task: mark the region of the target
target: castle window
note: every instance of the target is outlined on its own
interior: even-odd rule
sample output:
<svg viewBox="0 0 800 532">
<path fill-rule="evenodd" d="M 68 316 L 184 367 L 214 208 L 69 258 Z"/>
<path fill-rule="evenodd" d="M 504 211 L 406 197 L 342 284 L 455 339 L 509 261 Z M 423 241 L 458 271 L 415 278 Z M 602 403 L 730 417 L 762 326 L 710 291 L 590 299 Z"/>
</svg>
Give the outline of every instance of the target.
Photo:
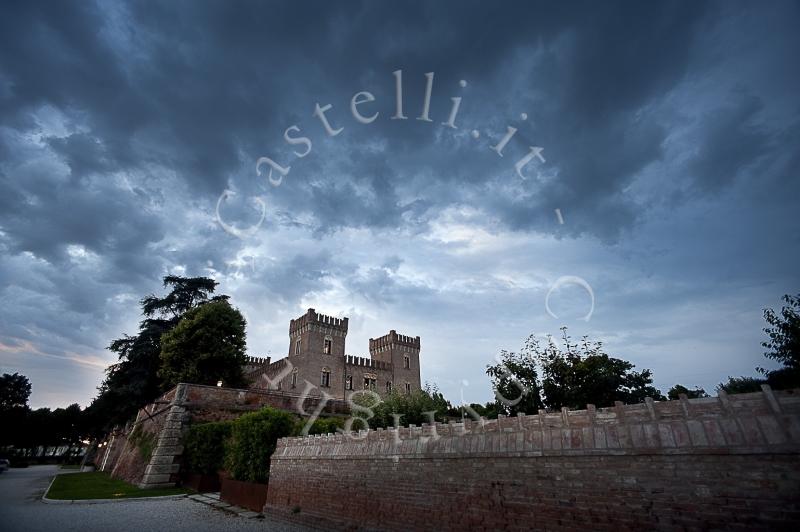
<svg viewBox="0 0 800 532">
<path fill-rule="evenodd" d="M 321 387 L 330 387 L 330 370 L 326 368 L 324 368 L 321 373 Z"/>
<path fill-rule="evenodd" d="M 364 389 L 367 390 L 373 390 L 373 392 L 376 388 L 376 380 L 374 377 L 366 376 L 364 378 Z"/>
<path fill-rule="evenodd" d="M 405 384 L 405 392 L 406 394 L 410 394 L 411 392 L 411 384 L 407 382 Z"/>
<path fill-rule="evenodd" d="M 298 371 L 296 368 L 292 371 L 291 380 L 291 388 L 296 388 L 297 382 L 297 375 Z"/>
<path fill-rule="evenodd" d="M 324 346 L 323 350 L 324 354 L 331 354 L 332 346 L 332 340 L 330 337 L 326 337 L 324 341 Z"/>
<path fill-rule="evenodd" d="M 391 381 L 387 381 L 386 386 L 386 391 L 387 393 L 391 393 L 392 391 L 392 385 Z"/>
<path fill-rule="evenodd" d="M 348 390 L 352 390 L 353 388 L 353 379 L 352 375 L 347 375 L 345 380 L 346 384 L 346 389 Z"/>
<path fill-rule="evenodd" d="M 299 355 L 300 354 L 301 340 L 299 339 L 298 338 L 295 344 L 295 355 Z"/>
<path fill-rule="evenodd" d="M 405 355 L 404 358 L 404 368 L 409 369 L 410 367 L 410 357 L 407 355 Z"/>
</svg>

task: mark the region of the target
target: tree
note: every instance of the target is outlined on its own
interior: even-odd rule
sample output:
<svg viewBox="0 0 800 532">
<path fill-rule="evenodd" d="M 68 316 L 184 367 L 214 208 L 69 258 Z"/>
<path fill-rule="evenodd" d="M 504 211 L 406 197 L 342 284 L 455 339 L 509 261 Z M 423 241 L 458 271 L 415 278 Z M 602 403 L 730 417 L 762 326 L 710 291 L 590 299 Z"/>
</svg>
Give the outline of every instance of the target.
<svg viewBox="0 0 800 532">
<path fill-rule="evenodd" d="M 657 400 L 665 399 L 659 390 L 652 386 L 652 372 L 648 368 L 639 372 L 633 371 L 634 365 L 627 361 L 611 357 L 603 351 L 601 342 L 590 343 L 585 336 L 579 344 L 572 344 L 566 327 L 562 327 L 563 350 L 550 336 L 546 347 L 542 349 L 534 342 L 533 353 L 542 371 L 542 389 L 545 405 L 549 408 L 567 407 L 576 409 L 583 408 L 588 404 L 593 404 L 599 407 L 612 406 L 616 400 L 626 403 L 642 402 L 647 396 Z"/>
<path fill-rule="evenodd" d="M 478 403 L 471 403 L 469 406 L 478 416 L 489 419 L 497 419 L 499 413 L 497 409 L 497 403 L 492 401 L 488 401 L 484 406 Z"/>
<path fill-rule="evenodd" d="M 10 374 L 5 373 L 0 378 L 0 410 L 7 411 L 16 408 L 26 408 L 31 391 L 31 385 L 27 377 L 18 373 Z"/>
<path fill-rule="evenodd" d="M 539 349 L 536 337 L 532 335 L 526 340 L 522 349 L 518 352 L 501 351 L 498 364 L 488 365 L 486 371 L 491 381 L 495 396 L 496 411 L 505 415 L 514 415 L 518 413 L 524 413 L 531 414 L 537 412 L 543 405 L 540 394 L 540 388 L 536 366 L 535 356 Z"/>
<path fill-rule="evenodd" d="M 783 307 L 778 315 L 773 309 L 764 309 L 764 318 L 769 326 L 763 329 L 768 338 L 761 345 L 768 350 L 763 353 L 766 358 L 780 362 L 784 366 L 776 370 L 768 370 L 764 368 L 756 368 L 757 372 L 762 374 L 764 378 L 741 376 L 743 377 L 729 377 L 727 382 L 718 384 L 716 388 L 727 393 L 747 393 L 761 391 L 761 384 L 768 384 L 777 389 L 800 387 L 800 294 L 794 297 L 787 294 L 782 298 L 788 305 Z"/>
<path fill-rule="evenodd" d="M 212 279 L 201 277 L 188 278 L 176 276 L 166 276 L 163 280 L 164 287 L 170 287 L 170 291 L 164 298 L 151 295 L 143 298 L 140 302 L 144 319 L 140 324 L 139 333 L 133 336 L 126 335 L 110 343 L 109 349 L 118 354 L 119 362 L 106 369 L 106 378 L 98 389 L 98 394 L 85 413 L 89 433 L 95 436 L 101 435 L 113 427 L 124 423 L 135 415 L 139 408 L 151 402 L 166 390 L 158 374 L 161 364 L 161 336 L 175 327 L 186 312 L 210 301 L 225 301 L 229 297 L 225 295 L 210 297 L 218 283 Z"/>
<path fill-rule="evenodd" d="M 67 449 L 66 453 L 68 458 L 73 451 L 79 451 L 79 445 L 81 438 L 84 434 L 83 418 L 80 406 L 76 402 L 65 408 L 58 408 L 52 412 L 50 430 L 53 436 L 52 445 L 58 446 L 65 445 Z"/>
<path fill-rule="evenodd" d="M 176 327 L 162 336 L 161 359 L 161 367 L 158 374 L 168 388 L 180 382 L 215 385 L 220 379 L 226 386 L 237 387 L 247 385 L 242 372 L 242 367 L 246 361 L 246 351 L 245 320 L 241 313 L 224 300 L 220 300 L 201 305 L 186 312 Z"/>
<path fill-rule="evenodd" d="M 766 379 L 751 377 L 729 377 L 727 382 L 718 384 L 716 388 L 719 391 L 724 391 L 729 394 L 746 393 L 761 391 L 761 385 L 767 383 Z"/>
<path fill-rule="evenodd" d="M 676 384 L 669 390 L 667 395 L 668 399 L 673 400 L 678 400 L 681 394 L 685 394 L 689 399 L 696 398 L 700 398 L 709 397 L 709 396 L 704 389 L 697 387 L 693 390 L 691 390 L 684 386 L 679 384 Z"/>
<path fill-rule="evenodd" d="M 780 369 L 769 371 L 759 367 L 760 372 L 766 376 L 769 384 L 776 388 L 788 388 L 800 386 L 800 294 L 793 296 L 787 294 L 782 298 L 788 305 L 783 307 L 778 315 L 771 309 L 764 309 L 764 317 L 769 326 L 763 329 L 769 338 L 761 344 L 767 350 L 764 354 L 767 358 L 778 361 L 784 366 Z"/>
<path fill-rule="evenodd" d="M 438 390 L 435 384 L 431 385 L 426 384 L 425 388 L 421 390 L 415 390 L 409 394 L 393 391 L 381 399 L 375 392 L 367 390 L 361 390 L 354 392 L 351 396 L 352 402 L 362 408 L 355 408 L 352 414 L 355 419 L 349 430 L 362 430 L 368 427 L 373 429 L 394 427 L 396 423 L 400 426 L 406 426 L 413 424 L 419 426 L 424 423 L 431 423 L 431 412 L 433 412 L 433 421 L 444 421 L 446 415 L 452 408 L 450 404 Z M 372 417 L 368 417 L 365 407 L 372 411 Z M 395 415 L 401 416 L 395 423 Z"/>
</svg>

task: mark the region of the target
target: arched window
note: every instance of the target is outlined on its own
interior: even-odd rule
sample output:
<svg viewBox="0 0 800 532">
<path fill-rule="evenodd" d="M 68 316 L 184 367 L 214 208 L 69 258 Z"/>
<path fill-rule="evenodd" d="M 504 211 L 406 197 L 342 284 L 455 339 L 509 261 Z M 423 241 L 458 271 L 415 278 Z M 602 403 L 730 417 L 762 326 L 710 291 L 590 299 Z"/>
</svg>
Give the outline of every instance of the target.
<svg viewBox="0 0 800 532">
<path fill-rule="evenodd" d="M 347 375 L 345 379 L 346 385 L 346 389 L 348 390 L 352 390 L 353 388 L 353 379 L 352 375 Z"/>
<path fill-rule="evenodd" d="M 321 379 L 320 383 L 321 387 L 330 387 L 330 369 L 326 367 L 322 369 L 321 374 Z"/>
<path fill-rule="evenodd" d="M 404 358 L 404 368 L 409 369 L 410 367 L 410 357 L 407 355 L 405 355 Z"/>
<path fill-rule="evenodd" d="M 323 353 L 326 354 L 331 354 L 332 350 L 332 337 L 330 336 L 326 336 L 324 340 Z"/>
<path fill-rule="evenodd" d="M 295 343 L 295 355 L 299 355 L 301 351 L 301 340 L 298 338 Z"/>
<path fill-rule="evenodd" d="M 405 384 L 405 392 L 406 394 L 410 394 L 411 392 L 411 384 L 407 382 Z"/>
<path fill-rule="evenodd" d="M 391 381 L 387 381 L 386 384 L 386 391 L 387 393 L 391 393 L 392 391 L 392 383 Z"/>
<path fill-rule="evenodd" d="M 298 369 L 296 368 L 292 371 L 291 378 L 291 388 L 296 388 L 297 382 Z"/>
</svg>

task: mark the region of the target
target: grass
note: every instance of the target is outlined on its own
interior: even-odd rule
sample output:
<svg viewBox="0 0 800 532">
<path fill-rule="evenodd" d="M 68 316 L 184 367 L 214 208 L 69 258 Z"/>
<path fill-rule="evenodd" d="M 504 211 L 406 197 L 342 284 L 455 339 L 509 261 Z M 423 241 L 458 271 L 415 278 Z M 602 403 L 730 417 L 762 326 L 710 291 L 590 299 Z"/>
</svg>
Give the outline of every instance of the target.
<svg viewBox="0 0 800 532">
<path fill-rule="evenodd" d="M 191 491 L 183 488 L 168 488 L 142 489 L 121 480 L 111 478 L 106 472 L 84 472 L 56 476 L 55 480 L 45 496 L 51 499 L 65 500 L 118 499 L 141 497 L 150 497 L 183 494 Z"/>
</svg>

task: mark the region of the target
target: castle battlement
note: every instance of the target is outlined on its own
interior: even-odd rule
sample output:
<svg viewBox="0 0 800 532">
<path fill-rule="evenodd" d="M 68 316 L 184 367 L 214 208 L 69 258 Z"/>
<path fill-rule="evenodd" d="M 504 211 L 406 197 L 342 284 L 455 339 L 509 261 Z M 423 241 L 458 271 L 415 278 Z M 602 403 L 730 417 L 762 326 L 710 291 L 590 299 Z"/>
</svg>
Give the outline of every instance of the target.
<svg viewBox="0 0 800 532">
<path fill-rule="evenodd" d="M 375 339 L 369 338 L 369 348 L 370 352 L 381 347 L 387 347 L 393 344 L 405 346 L 419 350 L 421 346 L 420 336 L 413 337 L 405 335 L 399 334 L 394 330 L 392 330 L 386 335 Z"/>
<path fill-rule="evenodd" d="M 271 357 L 260 357 L 247 355 L 245 359 L 245 363 L 243 365 L 243 372 L 247 375 L 258 371 L 268 366 L 271 362 Z"/>
<path fill-rule="evenodd" d="M 313 327 L 336 331 L 342 335 L 347 335 L 349 318 L 338 318 L 318 313 L 312 307 L 303 315 L 290 321 L 290 325 L 289 332 L 291 337 Z"/>
<path fill-rule="evenodd" d="M 345 365 L 385 370 L 392 370 L 392 363 L 384 361 L 349 355 L 345 355 Z"/>
<path fill-rule="evenodd" d="M 270 357 L 263 357 L 251 356 L 247 355 L 245 363 L 247 365 L 268 365 L 270 362 Z"/>
<path fill-rule="evenodd" d="M 482 419 L 451 423 L 424 423 L 420 426 L 354 431 L 346 433 L 283 438 L 279 440 L 274 458 L 285 456 L 328 456 L 353 453 L 361 457 L 372 452 L 385 456 L 409 453 L 428 454 L 432 452 L 457 455 L 516 452 L 536 454 L 573 454 L 642 452 L 671 454 L 696 452 L 700 449 L 716 449 L 716 453 L 739 448 L 750 454 L 767 447 L 790 448 L 794 454 L 800 441 L 800 432 L 795 431 L 800 415 L 800 398 L 797 390 L 775 391 L 763 384 L 761 392 L 730 395 L 720 390 L 717 397 L 689 399 L 682 393 L 679 400 L 658 402 L 648 397 L 644 403 L 625 405 L 619 401 L 612 407 L 598 408 L 589 404 L 585 410 L 540 411 L 533 415 L 518 414 L 513 417 L 500 416 L 495 420 Z M 452 445 L 447 443 L 448 437 L 460 438 L 465 436 L 482 437 L 476 444 Z M 336 445 L 338 450 L 333 452 L 319 450 L 319 445 Z M 400 442 L 421 439 L 422 443 L 403 446 Z M 495 446 L 486 436 L 494 433 L 498 441 Z M 355 449 L 352 444 L 354 438 L 360 441 Z"/>
</svg>

